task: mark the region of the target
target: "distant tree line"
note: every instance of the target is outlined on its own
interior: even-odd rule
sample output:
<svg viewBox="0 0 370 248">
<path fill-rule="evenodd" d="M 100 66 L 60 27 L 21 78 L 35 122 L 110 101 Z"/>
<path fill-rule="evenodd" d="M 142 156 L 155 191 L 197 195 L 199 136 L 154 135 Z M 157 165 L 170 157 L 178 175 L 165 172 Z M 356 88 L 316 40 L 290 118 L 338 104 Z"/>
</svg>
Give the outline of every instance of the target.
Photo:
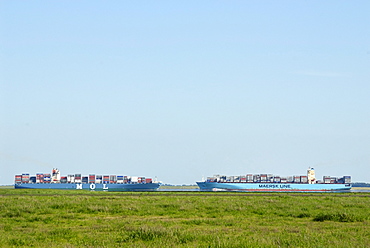
<svg viewBox="0 0 370 248">
<path fill-rule="evenodd" d="M 370 183 L 358 182 L 354 183 L 352 183 L 352 187 L 370 187 Z"/>
</svg>

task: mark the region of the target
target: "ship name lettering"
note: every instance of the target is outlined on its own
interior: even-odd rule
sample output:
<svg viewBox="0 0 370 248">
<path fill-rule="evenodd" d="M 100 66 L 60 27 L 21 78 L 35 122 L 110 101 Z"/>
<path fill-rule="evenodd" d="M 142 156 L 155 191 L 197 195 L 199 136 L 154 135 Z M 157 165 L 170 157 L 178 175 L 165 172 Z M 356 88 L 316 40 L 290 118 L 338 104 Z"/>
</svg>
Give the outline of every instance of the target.
<svg viewBox="0 0 370 248">
<path fill-rule="evenodd" d="M 290 185 L 280 185 L 280 188 L 290 188 Z"/>
<path fill-rule="evenodd" d="M 82 189 L 82 184 L 76 184 L 76 189 Z"/>
<path fill-rule="evenodd" d="M 108 189 L 108 188 L 106 184 L 103 184 L 103 190 Z"/>
<path fill-rule="evenodd" d="M 273 184 L 261 184 L 260 183 L 259 188 L 277 188 L 280 186 Z"/>
<path fill-rule="evenodd" d="M 290 185 L 286 185 L 270 184 L 259 184 L 259 188 L 290 188 Z"/>
<path fill-rule="evenodd" d="M 96 186 L 95 184 L 90 184 L 90 189 L 93 190 L 97 187 Z"/>
</svg>

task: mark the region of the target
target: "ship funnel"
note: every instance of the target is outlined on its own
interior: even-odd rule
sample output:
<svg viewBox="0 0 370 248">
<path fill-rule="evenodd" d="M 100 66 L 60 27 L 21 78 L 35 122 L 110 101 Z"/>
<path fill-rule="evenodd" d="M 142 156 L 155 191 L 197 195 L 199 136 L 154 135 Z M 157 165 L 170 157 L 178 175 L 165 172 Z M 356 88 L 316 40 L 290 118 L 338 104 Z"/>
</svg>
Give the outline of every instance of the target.
<svg viewBox="0 0 370 248">
<path fill-rule="evenodd" d="M 314 168 L 309 167 L 308 171 L 307 169 L 307 173 L 308 183 L 311 184 L 315 184 L 316 181 Z"/>
</svg>

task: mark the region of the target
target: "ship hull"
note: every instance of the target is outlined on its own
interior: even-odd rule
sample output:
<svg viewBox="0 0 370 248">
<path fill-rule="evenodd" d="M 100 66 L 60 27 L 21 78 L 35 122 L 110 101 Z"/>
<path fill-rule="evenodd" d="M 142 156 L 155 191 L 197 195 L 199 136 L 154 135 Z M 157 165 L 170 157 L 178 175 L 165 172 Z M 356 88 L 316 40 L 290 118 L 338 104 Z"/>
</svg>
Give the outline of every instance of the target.
<svg viewBox="0 0 370 248">
<path fill-rule="evenodd" d="M 105 191 L 157 191 L 161 184 L 159 183 L 135 184 L 119 184 L 115 183 L 111 184 L 102 184 L 94 183 L 96 184 L 80 183 L 24 183 L 20 184 L 14 184 L 15 189 L 48 189 L 71 190 L 82 190 Z"/>
<path fill-rule="evenodd" d="M 229 191 L 252 192 L 323 192 L 338 191 L 351 190 L 351 184 L 310 184 L 288 183 L 228 183 L 206 182 L 197 182 L 198 185 L 201 191 Z"/>
</svg>

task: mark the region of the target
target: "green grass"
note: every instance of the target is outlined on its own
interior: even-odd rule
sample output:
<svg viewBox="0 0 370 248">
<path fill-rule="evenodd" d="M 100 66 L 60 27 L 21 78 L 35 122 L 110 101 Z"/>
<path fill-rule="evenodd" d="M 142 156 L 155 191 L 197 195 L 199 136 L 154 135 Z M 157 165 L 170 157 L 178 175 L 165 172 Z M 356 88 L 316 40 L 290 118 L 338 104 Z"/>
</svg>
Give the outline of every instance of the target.
<svg viewBox="0 0 370 248">
<path fill-rule="evenodd" d="M 369 247 L 370 241 L 370 193 L 320 194 L 292 194 L 282 193 L 260 194 L 211 193 L 193 192 L 176 193 L 168 192 L 130 193 L 42 190 L 26 190 L 0 189 L 0 247 L 38 247 L 42 246 L 55 247 Z"/>
</svg>

